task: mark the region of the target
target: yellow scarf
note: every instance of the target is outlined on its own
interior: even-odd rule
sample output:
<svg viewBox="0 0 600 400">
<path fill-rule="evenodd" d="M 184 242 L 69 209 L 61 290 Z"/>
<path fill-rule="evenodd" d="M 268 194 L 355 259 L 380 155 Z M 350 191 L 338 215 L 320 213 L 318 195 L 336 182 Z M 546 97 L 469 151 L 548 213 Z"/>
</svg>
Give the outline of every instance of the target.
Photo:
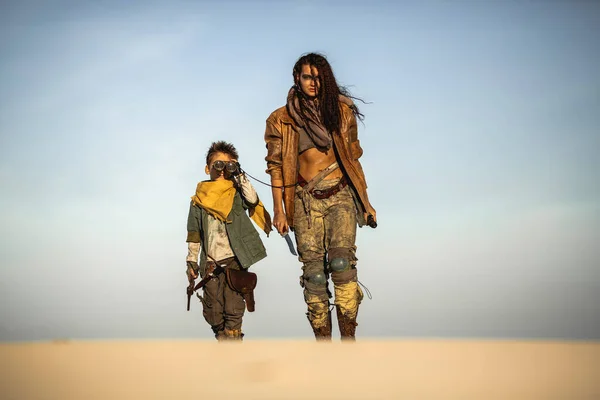
<svg viewBox="0 0 600 400">
<path fill-rule="evenodd" d="M 228 180 L 217 180 L 215 181 L 202 181 L 197 184 L 196 193 L 191 198 L 194 204 L 200 207 L 217 219 L 224 222 L 228 222 L 227 217 L 231 211 L 236 191 L 232 181 Z M 250 217 L 268 236 L 272 228 L 271 217 L 260 200 L 254 208 L 250 209 Z"/>
</svg>

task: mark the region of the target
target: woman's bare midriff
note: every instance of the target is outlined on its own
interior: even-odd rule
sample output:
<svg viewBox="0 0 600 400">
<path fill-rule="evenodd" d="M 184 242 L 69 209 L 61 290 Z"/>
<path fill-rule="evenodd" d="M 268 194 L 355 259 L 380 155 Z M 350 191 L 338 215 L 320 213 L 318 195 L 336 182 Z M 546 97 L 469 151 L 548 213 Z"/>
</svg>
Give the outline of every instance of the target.
<svg viewBox="0 0 600 400">
<path fill-rule="evenodd" d="M 324 152 L 314 148 L 312 148 L 305 151 L 299 155 L 299 174 L 307 181 L 309 181 L 320 172 L 336 161 L 334 150 L 331 148 Z M 333 179 L 343 177 L 342 171 L 338 168 L 325 177 L 324 179 Z"/>
</svg>

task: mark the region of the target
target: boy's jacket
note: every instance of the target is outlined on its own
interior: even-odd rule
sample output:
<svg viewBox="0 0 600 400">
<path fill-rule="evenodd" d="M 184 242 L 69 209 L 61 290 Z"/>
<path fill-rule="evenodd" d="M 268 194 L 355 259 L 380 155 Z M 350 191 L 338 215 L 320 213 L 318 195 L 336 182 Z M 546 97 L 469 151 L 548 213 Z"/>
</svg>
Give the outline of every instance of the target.
<svg viewBox="0 0 600 400">
<path fill-rule="evenodd" d="M 211 234 L 202 228 L 208 226 L 208 213 L 224 222 L 231 247 L 243 268 L 247 268 L 266 257 L 266 250 L 255 227 L 246 212 L 248 209 L 256 224 L 268 235 L 272 229 L 270 216 L 260 201 L 253 207 L 247 204 L 239 193 L 233 186 L 232 182 L 227 180 L 219 181 L 203 181 L 198 184 L 196 193 L 192 198 L 187 224 L 187 242 L 202 243 L 203 249 L 200 255 L 199 265 L 201 274 L 205 271 L 206 263 L 206 254 L 204 249 L 206 235 Z"/>
</svg>

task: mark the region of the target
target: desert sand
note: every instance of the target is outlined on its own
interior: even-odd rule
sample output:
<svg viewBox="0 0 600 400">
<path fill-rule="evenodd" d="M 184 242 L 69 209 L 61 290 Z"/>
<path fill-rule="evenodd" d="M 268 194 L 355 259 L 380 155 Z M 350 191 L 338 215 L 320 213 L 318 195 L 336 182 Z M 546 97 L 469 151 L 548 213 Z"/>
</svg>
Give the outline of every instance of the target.
<svg viewBox="0 0 600 400">
<path fill-rule="evenodd" d="M 46 399 L 245 399 L 361 399 L 600 399 L 600 342 L 501 341 L 465 340 L 372 340 L 360 339 L 354 343 L 317 343 L 311 340 L 246 340 L 242 343 L 221 343 L 206 341 L 64 341 L 0 344 L 0 397 L 5 400 Z"/>
</svg>

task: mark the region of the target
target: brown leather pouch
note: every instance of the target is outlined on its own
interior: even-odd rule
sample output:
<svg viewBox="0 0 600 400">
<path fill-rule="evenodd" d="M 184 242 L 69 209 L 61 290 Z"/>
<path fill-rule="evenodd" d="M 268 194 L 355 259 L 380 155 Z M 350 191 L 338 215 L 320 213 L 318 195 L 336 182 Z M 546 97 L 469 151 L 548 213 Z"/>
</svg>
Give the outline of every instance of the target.
<svg viewBox="0 0 600 400">
<path fill-rule="evenodd" d="M 227 281 L 232 290 L 236 291 L 242 294 L 245 300 L 248 312 L 253 312 L 255 309 L 254 293 L 253 292 L 257 283 L 257 276 L 255 273 L 244 270 L 237 270 L 229 268 L 226 268 L 226 275 Z"/>
</svg>

